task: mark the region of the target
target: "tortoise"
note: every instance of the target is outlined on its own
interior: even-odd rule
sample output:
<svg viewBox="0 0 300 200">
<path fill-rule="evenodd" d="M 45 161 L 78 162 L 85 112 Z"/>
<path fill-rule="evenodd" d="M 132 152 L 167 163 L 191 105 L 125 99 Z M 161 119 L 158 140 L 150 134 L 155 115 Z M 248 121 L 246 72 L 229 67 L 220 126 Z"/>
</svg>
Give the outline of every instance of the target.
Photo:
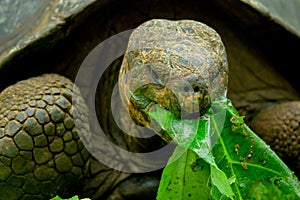
<svg viewBox="0 0 300 200">
<path fill-rule="evenodd" d="M 85 179 L 89 180 L 92 164 L 97 164 L 82 143 L 83 137 L 89 137 L 90 131 L 87 114 L 88 110 L 78 88 L 73 86 L 71 81 L 54 73 L 41 76 L 18 82 L 4 90 L 0 95 L 1 103 L 1 154 L 1 170 L 2 188 L 1 194 L 3 198 L 16 199 L 41 199 L 48 198 L 54 193 L 74 194 L 69 188 L 76 188 L 76 184 Z M 148 126 L 149 120 L 146 113 L 152 103 L 158 103 L 180 117 L 182 112 L 193 113 L 198 112 L 202 115 L 210 105 L 210 99 L 215 99 L 226 94 L 228 70 L 225 49 L 219 36 L 213 29 L 199 22 L 188 20 L 173 21 L 156 19 L 145 22 L 132 33 L 126 53 L 120 70 L 119 85 L 120 91 L 123 96 L 124 104 L 129 107 L 131 117 L 140 125 Z M 179 92 L 176 96 L 160 83 L 172 87 L 177 88 Z M 188 84 L 182 85 L 180 77 Z M 180 100 L 185 101 L 186 105 L 181 106 Z M 131 75 L 126 77 L 132 70 L 136 70 Z M 139 140 L 131 140 L 131 145 Z M 124 113 L 124 123 L 128 124 L 126 120 Z M 185 86 L 192 87 L 186 90 Z M 75 114 L 80 117 L 73 118 Z M 166 49 L 171 46 L 175 48 Z M 80 141 L 78 135 L 82 136 Z M 39 194 L 39 189 L 43 190 Z M 152 42 L 153 46 L 148 45 Z"/>
<path fill-rule="evenodd" d="M 230 70 L 228 95 L 242 114 L 246 115 L 248 120 L 255 119 L 256 112 L 273 103 L 283 101 L 298 100 L 299 96 L 287 81 L 273 69 L 277 66 L 277 70 L 281 71 L 283 65 L 290 69 L 281 73 L 288 77 L 288 81 L 297 88 L 297 79 L 291 77 L 293 68 L 289 68 L 297 57 L 292 55 L 299 51 L 293 49 L 300 42 L 298 38 L 281 28 L 278 24 L 271 22 L 255 10 L 238 1 L 230 3 L 232 9 L 228 9 L 227 5 L 220 4 L 214 1 L 197 3 L 193 1 L 181 2 L 176 3 L 167 1 L 150 4 L 146 1 L 119 3 L 111 1 L 106 4 L 100 1 L 94 3 L 89 2 L 81 7 L 76 3 L 77 8 L 72 10 L 72 14 L 62 9 L 69 6 L 60 4 L 59 12 L 63 12 L 64 21 L 56 20 L 60 23 L 41 23 L 34 31 L 28 33 L 29 36 L 35 36 L 38 31 L 38 37 L 30 37 L 25 36 L 21 43 L 14 44 L 4 51 L 10 54 L 7 60 L 6 54 L 1 56 L 1 89 L 17 81 L 47 72 L 55 72 L 68 77 L 74 81 L 77 69 L 85 56 L 97 43 L 116 32 L 135 27 L 147 19 L 158 17 L 177 19 L 190 18 L 205 22 L 218 30 L 221 35 L 227 49 Z M 92 170 L 100 176 L 91 177 L 88 185 L 93 187 L 94 193 L 99 197 L 107 197 L 115 187 L 120 184 L 112 196 L 118 196 L 118 190 L 130 197 L 137 196 L 132 190 L 126 190 L 127 186 L 137 185 L 141 188 L 150 183 L 157 185 L 160 173 L 153 175 L 145 175 L 148 182 L 140 181 L 144 176 L 140 174 L 131 175 L 127 173 L 121 173 L 99 165 L 94 159 L 90 158 Z M 114 71 L 119 69 L 120 59 L 115 64 L 119 66 L 110 71 L 103 79 L 105 87 L 110 84 L 114 85 L 115 81 L 105 82 L 105 80 L 115 80 L 118 73 Z M 111 132 L 118 131 L 113 125 L 106 125 L 112 123 L 110 117 L 100 119 L 103 126 L 107 126 Z M 102 97 L 97 100 L 100 111 L 105 109 L 107 99 Z M 122 138 L 117 139 L 119 144 L 127 148 Z M 62 19 L 53 11 L 54 19 Z M 39 28 L 52 31 L 39 32 Z M 262 23 L 264 27 L 264 32 L 260 31 Z M 20 72 L 10 76 L 14 70 Z M 48 20 L 45 13 L 43 22 Z M 270 18 L 274 18 L 272 10 Z M 13 48 L 16 44 L 20 48 Z M 115 11 L 112 17 L 111 10 Z M 223 13 L 229 11 L 229 15 Z M 55 9 L 54 5 L 50 10 Z M 263 52 L 262 55 L 256 52 Z M 287 38 L 283 40 L 277 38 Z M 276 49 L 272 44 L 276 44 Z"/>
</svg>

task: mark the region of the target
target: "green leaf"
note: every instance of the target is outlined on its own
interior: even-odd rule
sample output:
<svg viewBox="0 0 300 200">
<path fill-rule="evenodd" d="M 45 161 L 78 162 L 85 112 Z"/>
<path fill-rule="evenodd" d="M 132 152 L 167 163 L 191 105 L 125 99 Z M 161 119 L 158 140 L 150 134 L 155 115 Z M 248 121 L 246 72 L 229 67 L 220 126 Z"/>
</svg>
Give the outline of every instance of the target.
<svg viewBox="0 0 300 200">
<path fill-rule="evenodd" d="M 174 199 L 189 199 L 186 197 L 183 198 L 183 193 L 190 193 L 191 188 L 187 187 L 187 183 L 192 185 L 199 184 L 196 189 L 201 195 L 204 190 L 206 196 L 209 189 L 211 199 L 224 199 L 233 198 L 234 193 L 234 199 L 300 199 L 300 189 L 299 180 L 291 171 L 270 148 L 267 144 L 258 137 L 248 126 L 244 124 L 243 119 L 234 108 L 229 100 L 225 101 L 215 102 L 214 106 L 210 110 L 208 116 L 195 120 L 180 120 L 173 116 L 170 112 L 166 111 L 162 114 L 151 113 L 150 116 L 154 118 L 163 128 L 180 146 L 194 151 L 201 161 L 203 169 L 200 174 L 189 170 L 189 162 L 196 159 L 189 154 L 185 154 L 176 161 L 172 158 L 173 163 L 167 166 L 164 170 L 158 194 L 158 199 L 168 199 L 170 195 Z M 211 186 L 206 182 L 200 180 L 210 180 Z M 211 167 L 205 167 L 204 162 Z M 162 112 L 158 108 L 156 112 Z M 172 193 L 173 187 L 176 192 Z M 180 195 L 175 196 L 179 191 Z M 170 119 L 163 119 L 166 117 Z"/>
<path fill-rule="evenodd" d="M 220 169 L 225 172 L 228 177 L 236 177 L 235 181 L 232 186 L 237 199 L 271 199 L 299 199 L 300 197 L 300 187 L 298 179 L 269 146 L 252 131 L 242 120 L 238 113 L 229 100 L 221 106 L 226 110 L 226 118 L 224 126 L 222 129 L 217 131 L 221 133 L 219 140 L 214 147 L 212 152 L 215 157 L 215 160 Z M 217 200 L 222 195 L 215 192 L 214 195 Z M 211 119 L 214 124 L 215 121 L 214 116 Z M 238 123 L 234 120 L 237 119 Z"/>
<path fill-rule="evenodd" d="M 210 167 L 208 163 L 199 158 L 196 153 L 191 150 L 187 150 L 177 146 L 168 164 L 165 168 L 162 175 L 160 186 L 158 191 L 157 200 L 167 200 L 171 199 L 175 200 L 177 199 L 198 200 L 203 199 L 207 200 L 212 199 L 210 194 L 211 186 L 209 186 L 210 171 Z"/>
<path fill-rule="evenodd" d="M 213 186 L 217 187 L 220 193 L 233 200 L 234 194 L 230 186 L 230 182 L 232 182 L 228 179 L 227 178 L 225 173 L 217 167 L 213 165 L 212 164 L 210 168 L 211 170 L 211 177 Z"/>
<path fill-rule="evenodd" d="M 211 170 L 212 184 L 217 187 L 220 192 L 231 199 L 233 200 L 234 194 L 230 186 L 230 182 L 227 178 L 225 173 L 218 168 L 211 152 L 211 143 L 210 139 L 211 133 L 210 125 L 210 121 L 206 118 L 195 119 L 185 120 L 180 120 L 173 116 L 171 112 L 168 112 L 158 106 L 157 107 L 157 112 L 148 114 L 159 123 L 162 129 L 168 133 L 179 146 L 193 150 L 197 155 L 211 165 Z M 168 118 L 170 119 L 163 119 Z"/>
<path fill-rule="evenodd" d="M 77 195 L 72 197 L 73 198 L 64 199 L 60 198 L 57 194 L 57 196 L 51 199 L 52 200 L 80 200 L 78 196 Z M 88 200 L 90 199 L 85 199 Z M 84 200 L 83 198 L 82 200 Z"/>
</svg>

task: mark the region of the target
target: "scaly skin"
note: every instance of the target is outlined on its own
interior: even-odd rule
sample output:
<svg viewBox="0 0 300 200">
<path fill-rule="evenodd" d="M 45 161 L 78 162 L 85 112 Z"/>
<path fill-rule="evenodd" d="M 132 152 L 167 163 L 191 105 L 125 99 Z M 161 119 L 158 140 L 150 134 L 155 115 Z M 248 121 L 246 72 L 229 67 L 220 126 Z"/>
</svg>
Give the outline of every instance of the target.
<svg viewBox="0 0 300 200">
<path fill-rule="evenodd" d="M 225 49 L 220 37 L 213 29 L 206 25 L 192 20 L 180 20 L 176 21 L 159 19 L 156 19 L 145 22 L 134 30 L 130 37 L 128 45 L 120 71 L 119 76 L 119 88 L 124 101 L 125 106 L 129 104 L 129 109 L 131 116 L 137 124 L 147 126 L 150 120 L 147 116 L 146 112 L 150 110 L 152 105 L 157 103 L 174 113 L 178 117 L 188 118 L 192 116 L 203 114 L 210 106 L 210 102 L 216 98 L 226 95 L 227 87 L 228 67 Z"/>
<path fill-rule="evenodd" d="M 279 103 L 266 108 L 260 111 L 251 122 L 250 125 L 265 142 L 271 146 L 271 147 L 295 173 L 300 178 L 300 116 L 300 101 L 291 101 L 289 102 Z"/>
<path fill-rule="evenodd" d="M 5 89 L 0 95 L 0 199 L 48 199 L 52 196 L 58 194 L 65 196 L 70 195 L 76 191 L 76 186 L 79 184 L 85 173 L 84 169 L 90 154 L 84 147 L 77 134 L 78 131 L 85 132 L 89 132 L 89 126 L 75 127 L 73 116 L 73 112 L 79 112 L 80 116 L 77 120 L 87 121 L 86 108 L 78 90 L 69 79 L 55 74 L 45 74 L 45 75 L 21 81 Z M 72 95 L 76 95 L 78 100 L 76 104 L 72 106 Z"/>
</svg>

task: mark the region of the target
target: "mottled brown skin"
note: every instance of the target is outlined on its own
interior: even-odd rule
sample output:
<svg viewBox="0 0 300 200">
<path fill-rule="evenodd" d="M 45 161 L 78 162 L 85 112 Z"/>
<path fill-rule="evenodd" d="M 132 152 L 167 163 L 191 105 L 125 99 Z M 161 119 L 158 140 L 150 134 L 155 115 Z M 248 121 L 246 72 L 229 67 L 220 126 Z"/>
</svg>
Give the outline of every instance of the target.
<svg viewBox="0 0 300 200">
<path fill-rule="evenodd" d="M 295 173 L 300 178 L 300 101 L 292 101 L 290 102 L 280 103 L 276 104 L 264 109 L 255 116 L 250 125 L 253 130 L 280 156 Z"/>
<path fill-rule="evenodd" d="M 174 20 L 154 19 L 146 22 L 137 27 L 131 35 L 128 44 L 120 70 L 119 80 L 119 89 L 125 106 L 127 106 L 132 119 L 138 124 L 144 126 L 149 126 L 151 120 L 147 114 L 152 109 L 154 104 L 158 104 L 170 111 L 179 118 L 194 118 L 203 115 L 211 105 L 211 100 L 219 98 L 225 97 L 227 89 L 228 69 L 225 48 L 220 37 L 217 32 L 205 24 L 191 20 Z M 163 135 L 164 140 L 170 141 L 172 138 L 167 138 Z M 149 127 L 155 130 L 157 127 Z"/>
</svg>

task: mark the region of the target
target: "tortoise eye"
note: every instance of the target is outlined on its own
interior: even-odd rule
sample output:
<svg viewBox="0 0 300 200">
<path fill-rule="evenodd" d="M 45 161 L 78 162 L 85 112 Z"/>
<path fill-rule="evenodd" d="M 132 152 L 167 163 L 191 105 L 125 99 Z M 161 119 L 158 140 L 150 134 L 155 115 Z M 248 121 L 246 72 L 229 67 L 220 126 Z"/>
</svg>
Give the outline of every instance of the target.
<svg viewBox="0 0 300 200">
<path fill-rule="evenodd" d="M 186 86 L 182 89 L 184 89 L 184 92 L 189 92 L 189 88 L 190 87 Z"/>
</svg>

